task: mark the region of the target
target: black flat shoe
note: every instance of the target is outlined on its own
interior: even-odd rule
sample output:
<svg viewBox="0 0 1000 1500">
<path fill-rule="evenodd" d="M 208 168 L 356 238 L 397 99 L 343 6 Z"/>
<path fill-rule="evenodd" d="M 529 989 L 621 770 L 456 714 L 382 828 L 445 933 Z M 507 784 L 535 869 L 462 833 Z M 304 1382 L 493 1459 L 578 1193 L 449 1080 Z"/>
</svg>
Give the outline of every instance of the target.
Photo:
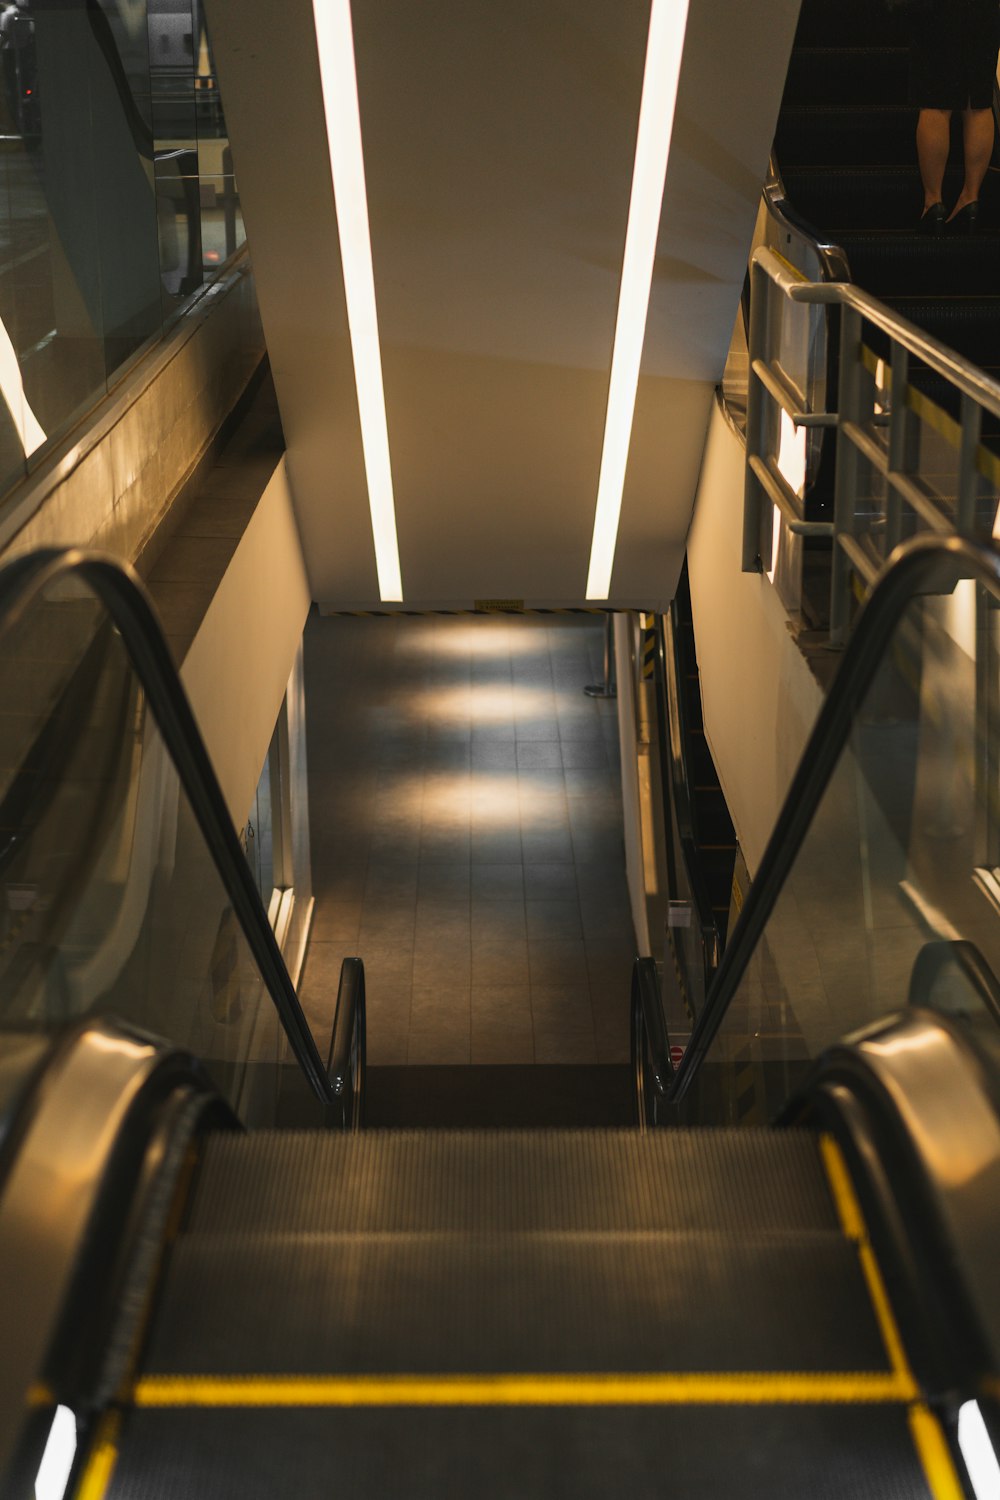
<svg viewBox="0 0 1000 1500">
<path fill-rule="evenodd" d="M 946 218 L 946 209 L 943 202 L 939 201 L 925 210 L 918 224 L 918 232 L 925 235 L 938 236 L 942 234 Z"/>
<path fill-rule="evenodd" d="M 979 213 L 979 201 L 973 201 L 965 206 L 948 221 L 947 226 L 948 231 L 956 233 L 975 234 L 977 230 Z"/>
</svg>

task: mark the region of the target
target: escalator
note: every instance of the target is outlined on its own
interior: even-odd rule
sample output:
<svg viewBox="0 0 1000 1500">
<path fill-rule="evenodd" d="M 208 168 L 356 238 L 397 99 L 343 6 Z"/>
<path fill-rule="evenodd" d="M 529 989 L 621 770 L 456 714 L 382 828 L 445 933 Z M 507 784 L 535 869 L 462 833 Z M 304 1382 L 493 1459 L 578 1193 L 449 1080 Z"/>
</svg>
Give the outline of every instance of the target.
<svg viewBox="0 0 1000 1500">
<path fill-rule="evenodd" d="M 825 0 L 804 0 L 775 138 L 774 154 L 788 202 L 822 244 L 839 246 L 847 256 L 849 279 L 994 377 L 1000 374 L 1000 172 L 994 164 L 982 188 L 980 230 L 975 236 L 950 231 L 934 239 L 917 232 L 923 199 L 915 152 L 916 111 L 907 104 L 907 35 L 905 22 L 872 0 L 846 0 L 834 6 Z M 944 197 L 949 206 L 957 198 L 962 179 L 961 121 L 957 111 L 953 121 L 953 144 Z M 942 383 L 915 367 L 911 374 L 917 387 L 952 412 L 955 402 Z M 811 513 L 825 516 L 829 495 L 816 494 Z M 1000 425 L 989 421 L 985 436 L 996 439 Z"/>
<path fill-rule="evenodd" d="M 956 712 L 940 697 L 959 683 L 952 604 L 972 605 L 984 637 L 999 631 L 1000 562 L 972 544 L 923 538 L 909 545 L 866 606 L 781 819 L 676 1071 L 650 964 L 636 965 L 635 1070 L 639 1130 L 363 1131 L 363 977 L 358 963 L 347 970 L 325 1063 L 268 935 L 209 765 L 143 596 L 109 564 L 54 556 L 0 577 L 0 607 L 64 589 L 68 573 L 111 614 L 237 930 L 243 1010 L 221 1011 L 211 981 L 175 967 L 154 1016 L 184 1034 L 157 1040 L 141 988 L 153 971 L 124 960 L 110 971 L 93 908 L 85 932 L 112 979 L 105 1001 L 79 975 L 96 971 L 81 928 L 58 945 L 32 996 L 18 994 L 0 1038 L 0 1469 L 5 1497 L 327 1496 L 662 1495 L 968 1497 L 999 1440 L 1000 1305 L 994 1267 L 1000 1200 L 1000 1061 L 996 1008 L 996 919 L 966 902 L 958 878 L 978 846 L 956 831 L 993 803 L 945 781 L 966 759 Z M 247 1082 L 286 1068 L 288 1046 L 331 1131 L 248 1130 L 268 1089 Z M 156 821 L 157 861 L 142 885 L 174 940 L 171 869 L 191 870 L 192 848 L 163 847 L 177 817 Z M 49 1025 L 48 977 L 58 971 L 77 1007 L 68 1025 Z M 206 938 L 216 930 L 214 887 L 201 872 Z M 117 894 L 108 923 L 144 946 L 150 933 L 123 923 Z M 813 894 L 837 936 L 824 949 Z M 250 975 L 256 974 L 260 1015 L 248 1025 Z M 960 950 L 930 928 L 969 929 Z M 107 851 L 94 850 L 93 871 L 109 886 Z M 149 805 L 134 795 L 131 845 Z"/>
</svg>

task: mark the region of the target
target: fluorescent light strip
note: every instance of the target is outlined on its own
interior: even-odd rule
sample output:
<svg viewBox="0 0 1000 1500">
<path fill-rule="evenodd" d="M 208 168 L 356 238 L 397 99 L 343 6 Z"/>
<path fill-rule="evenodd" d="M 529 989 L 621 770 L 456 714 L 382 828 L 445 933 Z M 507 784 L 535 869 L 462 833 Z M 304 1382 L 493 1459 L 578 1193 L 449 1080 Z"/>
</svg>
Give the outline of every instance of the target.
<svg viewBox="0 0 1000 1500">
<path fill-rule="evenodd" d="M 31 456 L 46 440 L 46 434 L 37 420 L 26 398 L 22 377 L 15 349 L 4 324 L 0 320 L 0 392 L 8 408 L 26 456 Z"/>
<path fill-rule="evenodd" d="M 689 0 L 652 0 L 634 171 L 612 363 L 595 524 L 586 596 L 589 600 L 609 598 L 640 368 L 688 13 Z"/>
<path fill-rule="evenodd" d="M 368 214 L 350 0 L 313 0 L 316 34 L 355 373 L 380 595 L 383 602 L 399 602 L 403 598 L 396 528 Z"/>
</svg>

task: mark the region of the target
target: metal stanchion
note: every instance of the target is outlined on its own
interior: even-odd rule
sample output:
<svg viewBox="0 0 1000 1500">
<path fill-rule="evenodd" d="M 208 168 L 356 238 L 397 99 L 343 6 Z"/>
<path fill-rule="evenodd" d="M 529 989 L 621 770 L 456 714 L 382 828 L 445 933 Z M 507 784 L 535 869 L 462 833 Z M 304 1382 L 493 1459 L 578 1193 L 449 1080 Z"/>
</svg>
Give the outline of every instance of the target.
<svg viewBox="0 0 1000 1500">
<path fill-rule="evenodd" d="M 610 612 L 606 614 L 604 661 L 604 683 L 585 686 L 583 690 L 588 697 L 600 699 L 614 699 L 618 696 L 615 677 L 614 626 L 614 614 Z"/>
</svg>

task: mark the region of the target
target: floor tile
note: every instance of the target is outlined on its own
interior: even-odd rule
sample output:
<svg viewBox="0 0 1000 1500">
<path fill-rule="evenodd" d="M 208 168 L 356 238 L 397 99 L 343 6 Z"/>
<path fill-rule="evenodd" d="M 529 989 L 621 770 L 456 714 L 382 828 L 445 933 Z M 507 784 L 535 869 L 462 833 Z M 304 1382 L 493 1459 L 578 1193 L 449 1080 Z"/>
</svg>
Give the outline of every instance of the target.
<svg viewBox="0 0 1000 1500">
<path fill-rule="evenodd" d="M 318 1033 L 329 1035 L 341 958 L 357 950 L 365 961 L 369 1006 L 369 1056 L 375 1064 L 621 1060 L 627 1021 L 633 941 L 622 844 L 615 704 L 587 701 L 581 687 L 600 676 L 603 651 L 602 621 L 319 618 L 313 615 L 306 633 L 307 725 L 316 906 L 311 949 L 303 979 L 303 1002 Z"/>
<path fill-rule="evenodd" d="M 474 901 L 500 901 L 523 900 L 525 889 L 525 869 L 519 862 L 502 864 L 472 864 L 471 869 L 471 893 Z"/>
</svg>

